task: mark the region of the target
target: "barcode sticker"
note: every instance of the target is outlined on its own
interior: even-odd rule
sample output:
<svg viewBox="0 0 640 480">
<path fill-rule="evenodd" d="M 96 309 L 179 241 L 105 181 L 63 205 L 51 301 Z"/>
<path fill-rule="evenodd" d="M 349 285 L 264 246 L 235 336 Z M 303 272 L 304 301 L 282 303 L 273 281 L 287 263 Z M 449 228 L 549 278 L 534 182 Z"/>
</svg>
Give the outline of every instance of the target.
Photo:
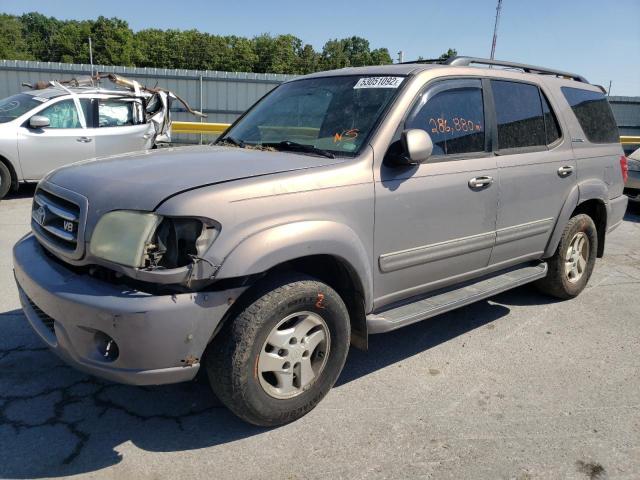
<svg viewBox="0 0 640 480">
<path fill-rule="evenodd" d="M 360 78 L 356 84 L 353 88 L 355 89 L 374 88 L 398 88 L 401 84 L 405 77 L 395 77 L 385 76 L 383 77 L 368 77 Z"/>
</svg>

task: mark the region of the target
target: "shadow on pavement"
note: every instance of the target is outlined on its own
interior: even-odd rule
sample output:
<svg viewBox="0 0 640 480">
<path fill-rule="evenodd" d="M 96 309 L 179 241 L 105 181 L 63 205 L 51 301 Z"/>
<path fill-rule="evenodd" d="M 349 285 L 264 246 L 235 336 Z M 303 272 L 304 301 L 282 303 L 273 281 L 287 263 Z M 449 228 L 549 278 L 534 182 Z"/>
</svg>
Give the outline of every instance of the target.
<svg viewBox="0 0 640 480">
<path fill-rule="evenodd" d="M 32 197 L 36 189 L 37 183 L 27 183 L 25 184 L 21 184 L 17 192 L 12 190 L 9 192 L 3 200 L 19 199 L 24 198 L 28 198 Z"/>
<path fill-rule="evenodd" d="M 18 478 L 49 477 L 94 472 L 119 463 L 122 459 L 118 448 L 129 441 L 142 450 L 157 452 L 173 452 L 205 448 L 261 434 L 269 429 L 253 427 L 239 420 L 216 400 L 204 380 L 175 385 L 148 387 L 135 387 L 115 384 L 85 375 L 66 366 L 45 347 L 30 329 L 21 311 L 14 310 L 0 315 L 0 425 L 0 478 Z M 344 370 L 336 386 L 341 386 L 501 318 L 510 312 L 509 307 L 484 301 L 390 333 L 370 337 L 370 352 L 351 351 Z M 500 302 L 515 304 L 545 302 L 545 298 L 530 289 L 520 289 L 500 296 Z"/>
</svg>

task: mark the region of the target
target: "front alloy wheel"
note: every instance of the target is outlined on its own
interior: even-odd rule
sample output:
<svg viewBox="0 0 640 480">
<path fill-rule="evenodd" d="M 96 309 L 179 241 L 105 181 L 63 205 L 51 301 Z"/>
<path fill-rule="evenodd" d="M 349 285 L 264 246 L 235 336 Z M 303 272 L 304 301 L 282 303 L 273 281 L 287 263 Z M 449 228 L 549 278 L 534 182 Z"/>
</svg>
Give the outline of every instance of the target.
<svg viewBox="0 0 640 480">
<path fill-rule="evenodd" d="M 328 327 L 322 317 L 314 313 L 305 311 L 291 314 L 284 318 L 273 328 L 264 344 L 258 359 L 258 371 L 260 383 L 267 394 L 278 399 L 292 398 L 306 391 L 322 373 L 328 357 L 330 345 L 330 335 Z"/>
</svg>

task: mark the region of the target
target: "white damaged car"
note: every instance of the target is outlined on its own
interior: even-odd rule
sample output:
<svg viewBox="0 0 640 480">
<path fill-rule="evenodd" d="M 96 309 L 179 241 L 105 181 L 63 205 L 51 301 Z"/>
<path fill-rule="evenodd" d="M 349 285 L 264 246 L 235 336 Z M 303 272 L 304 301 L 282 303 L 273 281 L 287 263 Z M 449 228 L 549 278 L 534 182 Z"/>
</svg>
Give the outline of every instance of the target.
<svg viewBox="0 0 640 480">
<path fill-rule="evenodd" d="M 0 199 L 4 197 L 10 189 L 16 190 L 20 183 L 39 181 L 48 172 L 64 165 L 96 157 L 123 153 L 153 148 L 156 144 L 170 141 L 170 108 L 172 100 L 177 99 L 186 105 L 188 111 L 196 115 L 203 116 L 200 112 L 195 112 L 181 99 L 169 91 L 144 87 L 135 82 L 113 74 L 99 74 L 92 79 L 63 82 L 39 82 L 29 90 L 0 100 Z M 101 76 L 108 78 L 121 88 L 112 90 L 94 86 Z"/>
</svg>

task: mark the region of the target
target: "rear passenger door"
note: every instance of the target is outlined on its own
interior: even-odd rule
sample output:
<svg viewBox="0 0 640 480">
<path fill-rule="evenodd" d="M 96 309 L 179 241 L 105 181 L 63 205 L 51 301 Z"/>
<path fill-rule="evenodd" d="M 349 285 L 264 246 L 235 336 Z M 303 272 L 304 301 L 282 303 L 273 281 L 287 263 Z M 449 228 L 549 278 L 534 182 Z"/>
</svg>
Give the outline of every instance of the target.
<svg viewBox="0 0 640 480">
<path fill-rule="evenodd" d="M 541 257 L 565 200 L 576 184 L 576 164 L 571 147 L 569 135 L 565 134 L 546 95 L 537 85 L 523 82 L 496 80 L 491 80 L 491 87 L 495 107 L 497 144 L 496 153 L 499 180 L 499 191 L 496 242 L 491 259 L 491 266 L 505 266 Z"/>
<path fill-rule="evenodd" d="M 97 123 L 94 131 L 96 146 L 96 156 L 102 156 L 130 152 L 151 148 L 153 141 L 154 128 L 152 124 L 145 122 L 141 104 L 130 98 L 99 98 L 95 100 L 97 113 Z"/>
</svg>

